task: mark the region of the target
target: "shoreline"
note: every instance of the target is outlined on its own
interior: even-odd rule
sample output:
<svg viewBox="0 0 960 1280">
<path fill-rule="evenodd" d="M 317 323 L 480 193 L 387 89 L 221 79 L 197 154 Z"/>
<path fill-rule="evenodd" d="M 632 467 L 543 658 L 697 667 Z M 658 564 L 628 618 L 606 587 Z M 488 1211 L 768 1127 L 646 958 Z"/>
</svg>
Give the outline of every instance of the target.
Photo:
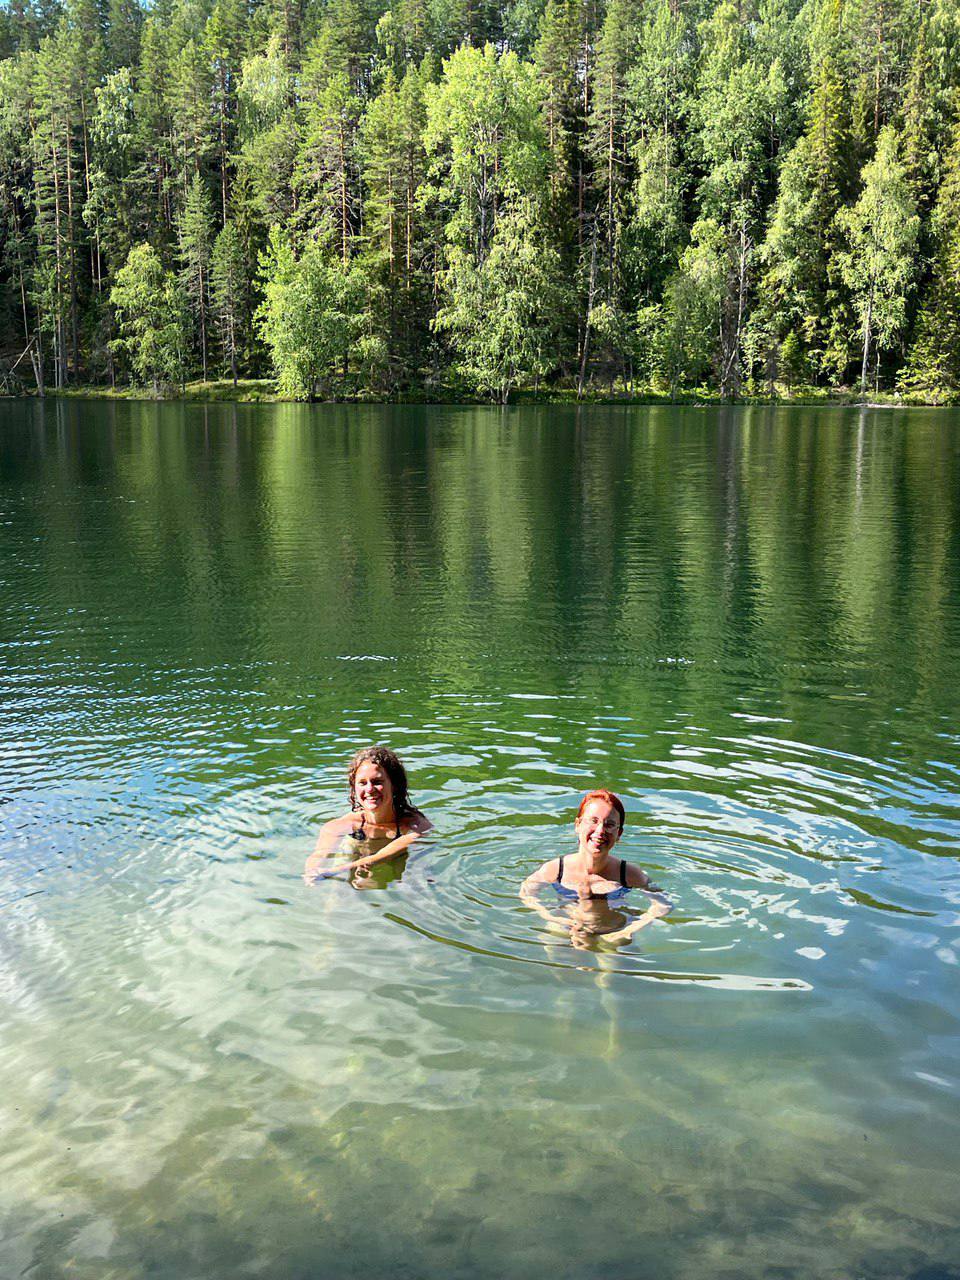
<svg viewBox="0 0 960 1280">
<path fill-rule="evenodd" d="M 238 404 L 369 405 L 487 407 L 547 406 L 674 406 L 703 407 L 746 406 L 851 407 L 879 409 L 906 407 L 950 408 L 960 406 L 960 392 L 944 390 L 930 395 L 875 392 L 865 399 L 850 388 L 798 388 L 796 392 L 760 393 L 728 399 L 706 388 L 679 392 L 673 395 L 649 390 L 632 394 L 588 393 L 578 400 L 575 390 L 561 388 L 548 391 L 520 391 L 504 406 L 485 398 L 459 394 L 451 388 L 434 396 L 387 396 L 363 395 L 304 401 L 278 395 L 272 379 L 247 379 L 234 386 L 232 381 L 187 383 L 185 390 L 155 396 L 150 389 L 139 387 L 110 388 L 91 384 L 46 391 L 46 399 L 77 399 L 149 403 Z M 39 400 L 35 391 L 1 398 L 15 400 Z"/>
</svg>

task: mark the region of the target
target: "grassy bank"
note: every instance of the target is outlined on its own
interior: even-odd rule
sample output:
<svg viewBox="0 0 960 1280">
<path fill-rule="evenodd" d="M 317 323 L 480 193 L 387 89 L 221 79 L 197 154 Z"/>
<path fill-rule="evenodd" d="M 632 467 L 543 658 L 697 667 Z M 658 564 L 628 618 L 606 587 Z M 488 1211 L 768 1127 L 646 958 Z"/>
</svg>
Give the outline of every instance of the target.
<svg viewBox="0 0 960 1280">
<path fill-rule="evenodd" d="M 244 379 L 235 385 L 230 381 L 189 381 L 183 390 L 173 387 L 157 397 L 149 387 L 108 387 L 90 384 L 47 392 L 50 396 L 85 399 L 143 401 L 184 401 L 200 403 L 264 403 L 293 402 L 278 393 L 273 379 Z M 779 387 L 773 392 L 746 394 L 736 398 L 735 404 L 842 405 L 868 405 L 892 407 L 905 405 L 939 407 L 960 404 L 960 392 L 945 389 L 934 392 L 910 393 L 868 392 L 865 397 L 856 389 L 846 387 L 828 388 L 805 386 L 796 388 Z M 710 388 L 683 389 L 671 394 L 648 388 L 635 388 L 631 391 L 594 387 L 586 391 L 579 403 L 637 405 L 721 405 L 729 402 Z M 468 404 L 489 405 L 490 401 L 465 392 L 463 388 L 438 387 L 429 392 L 391 396 L 362 391 L 340 397 L 330 403 Z M 509 402 L 514 405 L 577 404 L 576 388 L 552 388 L 543 390 L 518 390 Z"/>
</svg>

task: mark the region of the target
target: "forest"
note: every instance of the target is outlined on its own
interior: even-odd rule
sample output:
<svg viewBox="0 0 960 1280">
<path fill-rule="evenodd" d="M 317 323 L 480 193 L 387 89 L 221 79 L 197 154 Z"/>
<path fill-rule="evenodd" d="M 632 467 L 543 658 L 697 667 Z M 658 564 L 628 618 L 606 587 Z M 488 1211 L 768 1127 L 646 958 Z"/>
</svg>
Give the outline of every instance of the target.
<svg viewBox="0 0 960 1280">
<path fill-rule="evenodd" d="M 295 399 L 508 399 L 520 392 L 623 396 L 701 391 L 729 398 L 842 388 L 941 402 L 960 395 L 960 6 L 952 0 L 383 0 L 12 0 L 0 9 L 0 362 L 8 390 L 140 386 L 165 395 L 193 380 L 273 379 L 279 395 Z"/>
</svg>

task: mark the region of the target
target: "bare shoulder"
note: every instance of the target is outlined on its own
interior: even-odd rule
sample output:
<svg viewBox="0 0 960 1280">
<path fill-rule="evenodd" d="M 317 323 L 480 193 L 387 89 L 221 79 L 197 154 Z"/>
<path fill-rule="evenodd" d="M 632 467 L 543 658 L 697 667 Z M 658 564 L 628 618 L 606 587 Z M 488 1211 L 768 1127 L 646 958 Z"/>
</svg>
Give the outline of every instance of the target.
<svg viewBox="0 0 960 1280">
<path fill-rule="evenodd" d="M 527 877 L 525 883 L 548 883 L 556 880 L 559 874 L 559 858 L 554 858 L 544 863 Z"/>
<path fill-rule="evenodd" d="M 340 817 L 329 820 L 322 826 L 319 833 L 320 837 L 335 837 L 343 835 L 354 829 L 358 818 L 355 813 L 349 812 Z"/>
<path fill-rule="evenodd" d="M 631 863 L 627 863 L 626 870 L 626 882 L 629 887 L 648 889 L 654 888 L 648 875 L 643 869 L 636 865 Z"/>
<path fill-rule="evenodd" d="M 425 834 L 433 829 L 433 824 L 427 816 L 417 809 L 406 820 L 404 824 L 407 831 L 419 834 Z"/>
<path fill-rule="evenodd" d="M 353 814 L 348 814 L 328 821 L 320 828 L 311 858 L 321 858 L 330 855 L 337 846 L 342 838 L 353 829 L 355 818 Z"/>
</svg>

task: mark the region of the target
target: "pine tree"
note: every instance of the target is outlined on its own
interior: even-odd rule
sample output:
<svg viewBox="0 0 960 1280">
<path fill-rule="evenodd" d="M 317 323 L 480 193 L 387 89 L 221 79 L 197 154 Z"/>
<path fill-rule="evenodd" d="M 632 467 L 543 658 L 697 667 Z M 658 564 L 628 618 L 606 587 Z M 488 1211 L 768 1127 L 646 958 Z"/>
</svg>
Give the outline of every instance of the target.
<svg viewBox="0 0 960 1280">
<path fill-rule="evenodd" d="M 42 316 L 42 325 L 52 341 L 55 385 L 62 388 L 79 368 L 79 312 L 82 283 L 82 245 L 81 214 L 85 197 L 81 113 L 77 90 L 76 44 L 65 20 L 54 35 L 43 40 L 35 62 L 33 141 L 34 202 L 36 211 L 37 269 L 35 277 L 35 300 Z"/>
<path fill-rule="evenodd" d="M 393 0 L 377 22 L 376 31 L 377 43 L 384 61 L 398 76 L 402 76 L 407 67 L 420 65 L 432 46 L 432 22 L 428 0 Z"/>
<path fill-rule="evenodd" d="M 767 150 L 771 119 L 776 120 L 787 94 L 776 62 L 768 69 L 760 60 L 732 2 L 722 0 L 709 21 L 700 25 L 703 48 L 694 116 L 705 174 L 699 188 L 701 215 L 726 228 L 725 284 L 721 306 L 717 366 L 721 392 L 729 397 L 739 391 L 758 221 L 769 158 Z"/>
<path fill-rule="evenodd" d="M 134 81 L 135 89 L 134 113 L 136 163 L 130 180 L 139 187 L 141 204 L 152 211 L 150 219 L 154 234 L 165 240 L 173 230 L 174 210 L 172 195 L 175 147 L 170 105 L 167 94 L 174 59 L 169 30 L 154 13 L 145 19 L 141 40 L 139 68 Z"/>
<path fill-rule="evenodd" d="M 236 181 L 244 187 L 244 203 L 265 239 L 268 228 L 273 225 L 286 225 L 292 217 L 294 206 L 293 179 L 299 135 L 293 101 L 293 77 L 278 33 L 269 38 L 263 52 L 244 59 L 238 89 L 238 138 L 240 143 Z"/>
<path fill-rule="evenodd" d="M 623 198 L 631 178 L 631 159 L 628 146 L 629 78 L 636 61 L 639 39 L 639 7 L 635 0 L 610 0 L 600 35 L 594 74 L 594 93 L 590 123 L 589 149 L 592 161 L 593 177 L 607 265 L 607 302 L 614 307 L 618 302 L 618 287 L 616 255 L 618 227 L 623 217 Z"/>
<path fill-rule="evenodd" d="M 891 119 L 902 93 L 902 84 L 906 70 L 908 47 L 906 36 L 906 7 L 910 0 L 846 0 L 844 23 L 847 33 L 853 85 L 852 114 L 857 152 L 873 151 L 881 128 Z"/>
<path fill-rule="evenodd" d="M 92 158 L 90 191 L 83 212 L 84 221 L 94 229 L 99 247 L 99 264 L 103 279 L 113 279 L 149 220 L 149 215 L 139 207 L 137 187 L 129 180 L 135 164 L 135 97 L 130 68 L 124 68 L 106 77 L 105 83 L 96 90 L 96 104 L 91 123 Z"/>
<path fill-rule="evenodd" d="M 226 222 L 229 193 L 229 156 L 234 147 L 237 109 L 236 98 L 248 15 L 247 0 L 217 0 L 205 28 L 203 46 L 212 74 L 213 109 L 216 133 L 215 149 L 220 180 L 221 221 Z"/>
<path fill-rule="evenodd" d="M 216 124 L 213 113 L 213 75 L 200 41 L 191 36 L 173 61 L 167 91 L 174 147 L 175 181 L 179 199 L 184 202 L 192 180 L 206 170 L 208 160 L 215 150 Z"/>
<path fill-rule="evenodd" d="M 33 218 L 34 212 L 31 164 L 31 135 L 23 126 L 33 116 L 34 55 L 22 52 L 14 58 L 0 62 L 0 277 L 6 286 L 5 309 L 11 334 L 16 332 L 18 345 L 25 346 L 34 343 L 34 367 L 37 372 L 38 390 L 42 387 L 43 372 L 41 354 L 37 341 L 38 317 L 31 302 L 37 250 Z"/>
<path fill-rule="evenodd" d="M 319 235 L 325 242 L 335 247 L 344 266 L 350 261 L 354 239 L 359 230 L 361 207 L 360 186 L 356 152 L 360 110 L 360 102 L 352 91 L 348 75 L 341 71 L 329 77 L 309 107 L 296 160 L 294 187 L 298 197 L 297 222 L 307 235 Z"/>
<path fill-rule="evenodd" d="M 584 126 L 579 76 L 580 66 L 579 57 L 583 43 L 583 22 L 579 0 L 548 0 L 539 23 L 539 35 L 533 54 L 534 65 L 543 88 L 542 107 L 547 141 L 553 161 L 552 179 L 555 202 L 569 205 L 571 192 L 575 190 L 581 136 Z"/>
<path fill-rule="evenodd" d="M 381 93 L 369 104 L 362 126 L 361 156 L 367 194 L 364 211 L 364 244 L 362 266 L 365 289 L 365 322 L 367 350 L 380 352 L 379 363 L 389 386 L 416 368 L 418 353 L 425 345 L 428 337 L 430 289 L 422 273 L 424 215 L 418 206 L 418 190 L 427 170 L 422 140 L 426 111 L 423 95 L 423 71 L 410 67 L 399 85 L 391 70 L 387 73 Z"/>
<path fill-rule="evenodd" d="M 423 139 L 430 159 L 430 182 L 425 184 L 424 197 L 438 202 L 445 209 L 447 241 L 470 254 L 479 267 L 488 253 L 499 213 L 505 202 L 522 194 L 543 209 L 549 192 L 550 154 L 541 114 L 541 90 L 531 67 L 523 64 L 511 53 L 499 55 L 489 43 L 481 50 L 463 46 L 445 63 L 441 83 L 427 89 L 427 123 Z"/>
<path fill-rule="evenodd" d="M 632 263 L 638 295 L 647 305 L 660 297 L 666 277 L 675 268 L 683 234 L 684 200 L 689 166 L 682 149 L 693 86 L 692 37 L 682 12 L 675 12 L 669 0 L 657 0 L 642 22 L 638 39 L 636 61 L 628 73 L 628 110 L 626 128 L 634 177 L 621 225 L 633 248 Z"/>
<path fill-rule="evenodd" d="M 107 68 L 113 72 L 134 67 L 138 60 L 144 13 L 137 0 L 108 0 L 108 15 L 105 38 Z"/>
</svg>

